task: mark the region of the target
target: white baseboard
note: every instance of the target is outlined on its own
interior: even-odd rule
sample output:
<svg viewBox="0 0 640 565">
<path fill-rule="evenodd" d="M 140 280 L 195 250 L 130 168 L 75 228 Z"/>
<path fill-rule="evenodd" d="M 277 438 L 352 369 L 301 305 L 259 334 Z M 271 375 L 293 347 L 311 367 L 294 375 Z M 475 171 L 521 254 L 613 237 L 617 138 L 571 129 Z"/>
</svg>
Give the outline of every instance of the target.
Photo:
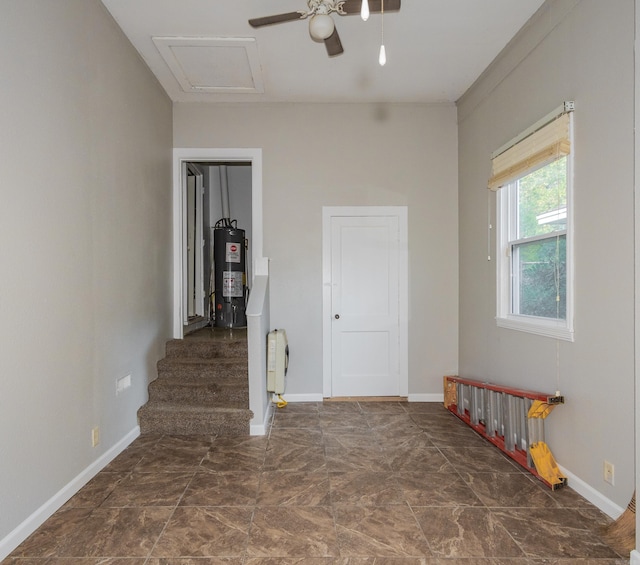
<svg viewBox="0 0 640 565">
<path fill-rule="evenodd" d="M 610 517 L 615 520 L 623 513 L 624 509 L 622 508 L 567 469 L 558 463 L 559 470 L 567 477 L 569 486 L 579 494 L 598 508 Z"/>
<path fill-rule="evenodd" d="M 272 409 L 273 405 L 270 401 L 266 406 L 264 421 L 260 424 L 250 424 L 250 436 L 262 436 L 266 435 L 268 429 L 268 425 L 272 414 Z"/>
<path fill-rule="evenodd" d="M 0 562 L 4 559 L 61 507 L 75 494 L 140 435 L 140 427 L 136 426 L 115 445 L 85 469 L 26 519 L 4 538 L 0 542 Z"/>
<path fill-rule="evenodd" d="M 323 396 L 320 392 L 315 394 L 311 393 L 309 394 L 284 394 L 282 395 L 285 401 L 289 403 L 312 402 L 323 402 Z"/>
<path fill-rule="evenodd" d="M 636 550 L 633 550 L 630 555 L 630 565 L 640 565 L 640 552 Z"/>
<path fill-rule="evenodd" d="M 444 393 L 418 393 L 416 394 L 408 394 L 408 402 L 421 402 L 444 403 Z"/>
</svg>

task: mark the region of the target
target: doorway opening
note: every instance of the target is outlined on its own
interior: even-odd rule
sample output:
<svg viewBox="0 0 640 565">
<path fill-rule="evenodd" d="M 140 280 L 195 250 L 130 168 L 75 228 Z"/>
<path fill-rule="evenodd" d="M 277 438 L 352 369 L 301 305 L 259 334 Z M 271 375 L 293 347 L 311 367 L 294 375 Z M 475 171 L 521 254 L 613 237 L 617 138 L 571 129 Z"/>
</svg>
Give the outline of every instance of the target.
<svg viewBox="0 0 640 565">
<path fill-rule="evenodd" d="M 215 319 L 214 299 L 215 293 L 214 233 L 222 218 L 226 225 L 231 221 L 244 231 L 248 244 L 245 249 L 246 267 L 243 274 L 244 292 L 250 292 L 255 271 L 255 262 L 262 258 L 262 218 L 261 151 L 248 149 L 230 150 L 200 149 L 175 149 L 174 157 L 174 338 L 182 338 L 186 334 L 213 324 Z M 249 296 L 244 296 L 245 305 Z"/>
</svg>

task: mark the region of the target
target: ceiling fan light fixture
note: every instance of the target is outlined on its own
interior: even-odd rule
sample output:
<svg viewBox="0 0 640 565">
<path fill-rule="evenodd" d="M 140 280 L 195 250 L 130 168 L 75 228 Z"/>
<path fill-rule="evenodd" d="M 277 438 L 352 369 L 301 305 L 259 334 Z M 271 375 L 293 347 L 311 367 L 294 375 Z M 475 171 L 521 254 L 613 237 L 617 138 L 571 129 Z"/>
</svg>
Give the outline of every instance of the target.
<svg viewBox="0 0 640 565">
<path fill-rule="evenodd" d="M 370 15 L 368 0 L 362 0 L 361 13 L 361 17 L 363 21 L 367 21 Z"/>
<path fill-rule="evenodd" d="M 384 44 L 382 44 L 380 48 L 379 57 L 379 62 L 380 66 L 384 66 L 386 63 L 386 52 Z"/>
<path fill-rule="evenodd" d="M 332 18 L 326 14 L 317 14 L 312 16 L 309 22 L 309 33 L 314 40 L 323 41 L 332 35 L 335 28 L 335 24 Z"/>
</svg>

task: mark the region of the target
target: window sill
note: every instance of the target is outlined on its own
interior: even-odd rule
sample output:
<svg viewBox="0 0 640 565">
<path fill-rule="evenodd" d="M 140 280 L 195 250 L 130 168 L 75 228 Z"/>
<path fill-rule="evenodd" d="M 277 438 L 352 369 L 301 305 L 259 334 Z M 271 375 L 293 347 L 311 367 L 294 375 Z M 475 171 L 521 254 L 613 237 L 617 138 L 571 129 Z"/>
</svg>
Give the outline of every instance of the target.
<svg viewBox="0 0 640 565">
<path fill-rule="evenodd" d="M 533 317 L 523 317 L 496 318 L 497 326 L 500 327 L 520 331 L 551 338 L 560 339 L 572 342 L 574 341 L 574 334 L 573 330 L 568 328 L 565 322 L 560 323 Z"/>
</svg>

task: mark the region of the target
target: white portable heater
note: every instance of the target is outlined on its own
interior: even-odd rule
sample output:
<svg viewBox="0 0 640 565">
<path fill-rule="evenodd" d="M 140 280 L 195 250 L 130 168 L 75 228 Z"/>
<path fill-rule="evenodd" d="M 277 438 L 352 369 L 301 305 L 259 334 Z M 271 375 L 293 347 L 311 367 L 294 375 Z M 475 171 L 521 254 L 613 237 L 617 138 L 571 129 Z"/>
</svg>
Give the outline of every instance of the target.
<svg viewBox="0 0 640 565">
<path fill-rule="evenodd" d="M 288 367 L 289 353 L 287 338 L 285 330 L 272 330 L 267 337 L 267 391 L 272 392 L 279 395 L 285 392 L 285 379 Z"/>
</svg>

